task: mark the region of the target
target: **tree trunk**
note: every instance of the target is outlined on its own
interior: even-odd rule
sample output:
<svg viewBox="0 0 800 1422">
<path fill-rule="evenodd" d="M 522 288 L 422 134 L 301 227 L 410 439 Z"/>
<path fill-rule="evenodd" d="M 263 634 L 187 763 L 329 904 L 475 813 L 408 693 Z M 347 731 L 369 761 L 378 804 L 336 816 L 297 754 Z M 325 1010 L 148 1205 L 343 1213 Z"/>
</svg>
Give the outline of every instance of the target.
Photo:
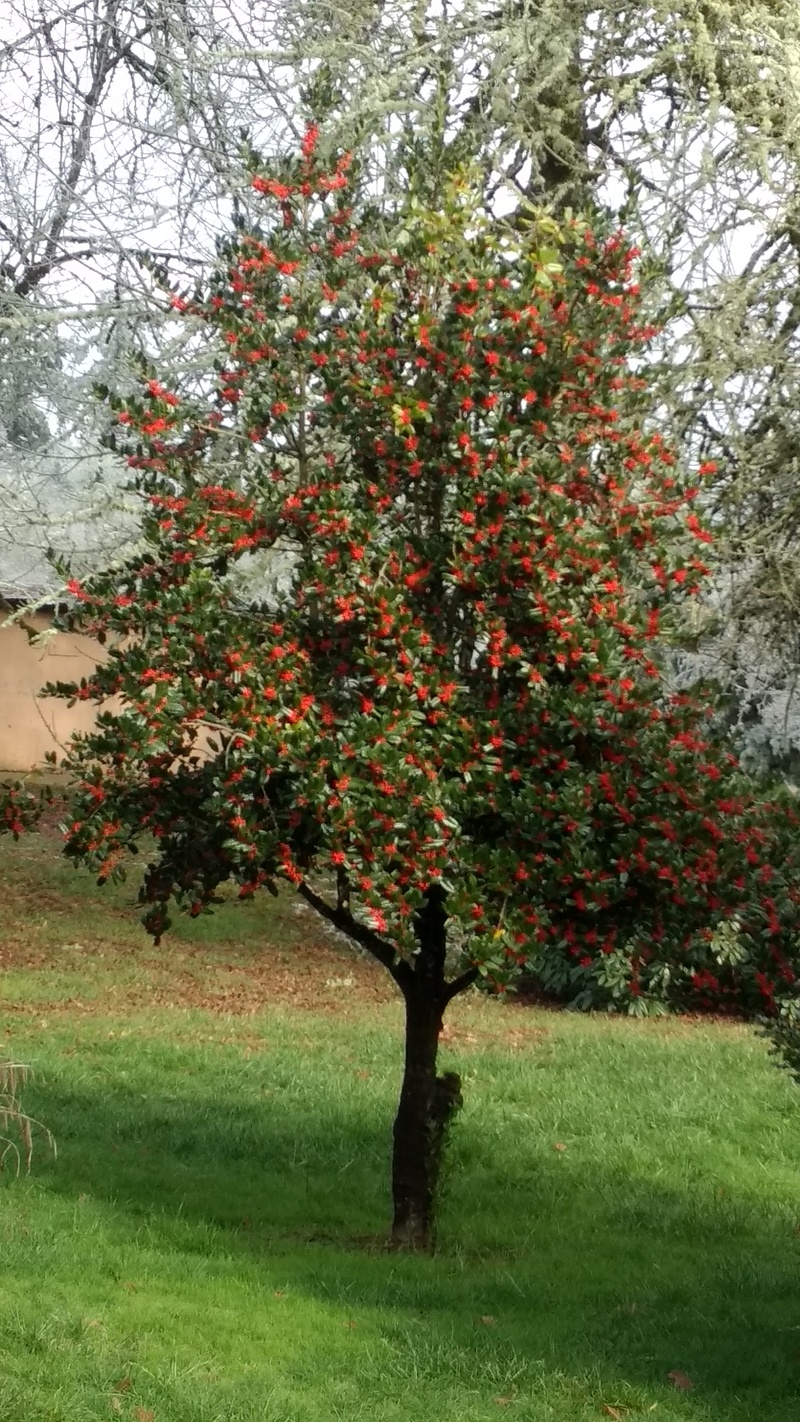
<svg viewBox="0 0 800 1422">
<path fill-rule="evenodd" d="M 553 31 L 552 17 L 543 19 L 541 36 L 536 36 L 539 54 L 530 57 L 534 72 L 528 85 L 522 68 L 517 117 L 529 134 L 527 145 L 532 157 L 531 175 L 526 186 L 528 196 L 535 202 L 548 204 L 559 216 L 569 207 L 580 212 L 591 209 L 593 181 L 592 166 L 589 160 L 582 46 L 586 34 L 587 14 L 593 8 L 584 0 L 570 0 L 562 5 L 558 32 Z M 553 78 L 542 86 L 541 71 L 543 65 L 551 67 Z M 561 62 L 561 56 L 568 55 L 566 62 Z"/>
<path fill-rule="evenodd" d="M 411 962 L 401 958 L 391 944 L 351 917 L 343 901 L 346 882 L 339 880 L 340 901 L 336 909 L 304 881 L 299 887 L 300 894 L 320 915 L 365 948 L 390 972 L 404 997 L 406 1021 L 404 1078 L 394 1127 L 392 1177 L 394 1216 L 392 1239 L 395 1246 L 424 1251 L 432 1246 L 436 1201 L 443 1150 L 450 1121 L 462 1103 L 460 1077 L 453 1072 L 436 1075 L 438 1041 L 446 1005 L 478 979 L 478 969 L 470 966 L 452 981 L 446 981 L 447 931 L 446 894 L 439 884 L 428 886 L 413 924 L 418 948 Z"/>
<path fill-rule="evenodd" d="M 420 1250 L 429 1249 L 432 1243 L 435 1197 L 439 1165 L 434 1148 L 433 1112 L 436 1089 L 436 1063 L 442 1016 L 437 1006 L 420 1000 L 418 994 L 410 993 L 406 999 L 405 1060 L 403 1083 L 393 1134 L 392 1188 L 394 1214 L 392 1236 L 394 1245 Z"/>
<path fill-rule="evenodd" d="M 392 1239 L 395 1246 L 424 1252 L 432 1247 L 437 1191 L 446 1132 L 451 1118 L 461 1104 L 460 1079 L 456 1073 L 436 1074 L 439 1035 L 449 994 L 444 977 L 446 915 L 441 894 L 431 890 L 416 923 L 420 949 L 411 978 L 403 986 L 405 1002 L 405 1060 L 403 1081 L 393 1135 L 392 1185 L 394 1213 Z"/>
</svg>

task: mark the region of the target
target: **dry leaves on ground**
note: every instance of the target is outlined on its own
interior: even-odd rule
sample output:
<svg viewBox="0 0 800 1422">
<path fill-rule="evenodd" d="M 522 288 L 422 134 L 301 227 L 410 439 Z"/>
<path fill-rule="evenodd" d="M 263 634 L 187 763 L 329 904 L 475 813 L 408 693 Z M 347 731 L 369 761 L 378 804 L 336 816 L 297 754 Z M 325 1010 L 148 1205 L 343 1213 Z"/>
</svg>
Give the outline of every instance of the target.
<svg viewBox="0 0 800 1422">
<path fill-rule="evenodd" d="M 668 1380 L 673 1387 L 680 1391 L 687 1392 L 693 1390 L 695 1386 L 694 1382 L 683 1372 L 675 1369 L 668 1374 Z"/>
</svg>

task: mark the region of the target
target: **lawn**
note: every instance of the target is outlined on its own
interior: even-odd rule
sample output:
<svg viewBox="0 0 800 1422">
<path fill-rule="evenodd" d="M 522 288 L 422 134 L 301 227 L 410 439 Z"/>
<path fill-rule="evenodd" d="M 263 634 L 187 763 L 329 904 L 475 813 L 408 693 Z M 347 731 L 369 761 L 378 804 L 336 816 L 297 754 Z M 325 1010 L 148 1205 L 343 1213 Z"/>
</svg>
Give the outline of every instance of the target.
<svg viewBox="0 0 800 1422">
<path fill-rule="evenodd" d="M 138 927 L 129 889 L 100 892 L 54 856 L 52 841 L 34 837 L 0 851 L 0 1058 L 28 1060 L 37 1070 L 24 1102 L 58 1138 L 56 1161 L 40 1141 L 29 1177 L 0 1176 L 0 1418 L 6 1422 L 423 1422 L 588 1422 L 605 1417 L 654 1418 L 656 1422 L 797 1422 L 800 1356 L 800 1092 L 768 1062 L 765 1046 L 742 1026 L 676 1021 L 637 1022 L 549 1013 L 472 998 L 455 1006 L 443 1057 L 465 1077 L 466 1105 L 455 1129 L 437 1256 L 410 1259 L 385 1252 L 389 1131 L 400 1071 L 400 1012 L 380 972 L 327 936 L 289 900 L 222 909 L 214 918 L 185 923 L 156 951 Z"/>
</svg>

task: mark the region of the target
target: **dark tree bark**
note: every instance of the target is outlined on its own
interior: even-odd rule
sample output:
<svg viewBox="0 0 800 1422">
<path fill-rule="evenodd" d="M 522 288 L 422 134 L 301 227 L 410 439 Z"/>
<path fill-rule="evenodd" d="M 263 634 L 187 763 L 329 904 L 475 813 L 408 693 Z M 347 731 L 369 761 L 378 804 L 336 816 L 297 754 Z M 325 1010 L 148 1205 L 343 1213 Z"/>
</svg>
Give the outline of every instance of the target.
<svg viewBox="0 0 800 1422">
<path fill-rule="evenodd" d="M 446 928 L 447 918 L 442 890 L 430 889 L 416 923 L 419 950 L 411 974 L 400 983 L 405 1001 L 405 1064 L 400 1100 L 394 1125 L 392 1170 L 393 1216 L 392 1241 L 396 1247 L 425 1251 L 433 1246 L 437 1193 L 447 1129 L 462 1100 L 460 1076 L 453 1072 L 438 1076 L 436 1071 L 439 1035 L 447 1002 L 473 979 L 469 973 L 452 985 L 445 981 Z"/>
<path fill-rule="evenodd" d="M 468 968 L 449 983 L 445 978 L 447 913 L 445 891 L 432 885 L 414 922 L 418 948 L 412 964 L 400 958 L 390 943 L 353 918 L 346 904 L 346 884 L 340 875 L 336 907 L 305 882 L 298 887 L 301 895 L 318 913 L 368 951 L 388 970 L 403 995 L 405 1006 L 405 1065 L 400 1099 L 394 1125 L 392 1169 L 393 1218 L 392 1241 L 395 1247 L 426 1251 L 432 1247 L 442 1159 L 449 1124 L 462 1103 L 460 1076 L 453 1072 L 436 1075 L 438 1044 L 444 1013 L 449 1002 L 477 980 L 478 968 Z"/>
</svg>

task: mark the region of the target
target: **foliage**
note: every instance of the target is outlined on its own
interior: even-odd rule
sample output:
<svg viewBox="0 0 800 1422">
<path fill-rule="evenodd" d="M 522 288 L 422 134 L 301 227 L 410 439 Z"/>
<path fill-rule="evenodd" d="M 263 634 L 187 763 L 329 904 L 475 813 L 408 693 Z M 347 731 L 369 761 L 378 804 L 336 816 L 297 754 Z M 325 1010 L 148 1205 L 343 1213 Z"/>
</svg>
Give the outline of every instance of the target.
<svg viewBox="0 0 800 1422">
<path fill-rule="evenodd" d="M 0 275 L 12 294 L 13 314 L 0 314 L 8 373 L 0 385 L 0 426 L 7 414 L 47 420 L 52 437 L 44 449 L 26 443 L 0 448 L 2 582 L 22 534 L 43 568 L 56 488 L 58 522 L 101 523 L 100 533 L 76 527 L 69 541 L 89 552 L 117 538 L 118 468 L 110 459 L 97 486 L 96 428 L 85 397 L 86 372 L 120 389 L 131 342 L 158 355 L 161 377 L 194 370 L 193 352 L 175 331 L 142 249 L 153 249 L 178 280 L 209 269 L 214 235 L 227 225 L 228 191 L 241 188 L 240 130 L 271 154 L 283 148 L 310 102 L 342 143 L 367 151 L 372 189 L 392 226 L 411 171 L 436 206 L 452 165 L 476 158 L 489 195 L 612 212 L 648 255 L 648 311 L 665 324 L 652 372 L 670 433 L 686 458 L 719 458 L 721 477 L 707 493 L 726 535 L 719 544 L 718 596 L 716 649 L 727 676 L 749 677 L 770 642 L 768 702 L 788 666 L 796 666 L 796 444 L 798 63 L 800 23 L 792 0 L 556 0 L 464 0 L 455 8 L 423 0 L 341 6 L 328 0 L 287 0 L 266 9 L 252 0 L 185 0 L 174 6 L 64 0 L 13 0 L 0 59 L 3 146 Z M 59 363 L 34 359 L 56 329 L 63 344 Z"/>
<path fill-rule="evenodd" d="M 198 912 L 231 873 L 247 895 L 276 874 L 299 884 L 311 865 L 335 870 L 372 925 L 403 953 L 414 952 L 413 918 L 432 879 L 444 884 L 450 916 L 470 931 L 465 956 L 498 976 L 546 943 L 596 956 L 638 934 L 675 953 L 691 926 L 711 926 L 748 902 L 730 872 L 762 857 L 749 843 L 767 834 L 725 747 L 701 729 L 708 712 L 686 695 L 666 697 L 649 650 L 671 605 L 698 592 L 706 569 L 697 551 L 709 538 L 691 507 L 700 486 L 683 478 L 663 440 L 641 433 L 642 382 L 625 365 L 643 339 L 630 251 L 618 235 L 600 243 L 579 225 L 534 221 L 530 238 L 507 234 L 479 214 L 462 182 L 440 216 L 411 203 L 401 243 L 385 250 L 361 247 L 343 159 L 332 176 L 310 156 L 315 130 L 293 180 L 253 179 L 278 210 L 278 225 L 234 235 L 205 304 L 174 301 L 221 332 L 231 354 L 210 413 L 185 406 L 151 377 L 139 402 L 111 403 L 134 436 L 129 459 L 146 505 L 147 553 L 74 590 L 82 624 L 114 639 L 107 665 L 65 695 L 124 702 L 122 713 L 101 712 L 98 732 L 77 742 L 72 765 L 87 772 L 67 846 L 107 877 L 138 833 L 156 833 L 160 858 L 147 883 L 150 928 L 161 931 L 170 897 Z M 238 561 L 279 545 L 290 551 L 290 576 L 268 605 L 246 604 L 228 569 Z M 221 437 L 231 462 L 224 481 L 208 483 L 208 464 Z"/>
<path fill-rule="evenodd" d="M 99 703 L 97 729 L 74 740 L 67 766 L 78 782 L 65 849 L 106 881 L 147 836 L 157 843 L 141 889 L 147 927 L 157 939 L 168 926 L 170 902 L 198 915 L 231 878 L 244 898 L 287 879 L 321 915 L 372 953 L 394 977 L 408 1004 L 407 1070 L 401 1100 L 422 1133 L 395 1146 L 395 1162 L 426 1156 L 435 1183 L 442 1078 L 435 1079 L 436 1045 L 446 1004 L 480 975 L 500 986 L 524 966 L 561 976 L 575 994 L 593 985 L 636 1008 L 695 941 L 736 916 L 752 979 L 767 997 L 795 979 L 791 960 L 799 901 L 791 806 L 759 802 L 709 722 L 714 706 L 666 689 L 653 653 L 659 634 L 708 573 L 700 553 L 710 537 L 693 509 L 701 484 L 684 476 L 664 439 L 644 430 L 647 384 L 631 367 L 649 337 L 624 235 L 597 236 L 580 221 L 532 215 L 525 229 L 488 218 L 468 174 L 455 176 L 438 211 L 411 193 L 396 241 L 359 230 L 361 198 L 349 155 L 318 159 L 315 124 L 283 177 L 256 172 L 251 187 L 266 199 L 261 221 L 238 224 L 206 293 L 172 298 L 187 322 L 203 322 L 228 351 L 211 405 L 175 394 L 146 371 L 139 399 L 107 395 L 143 507 L 144 551 L 71 588 L 75 624 L 107 641 L 108 660 L 79 684 L 52 687 L 55 694 Z M 259 558 L 282 550 L 285 575 L 258 594 Z M 427 1241 L 432 1206 L 429 1190 L 421 1232 Z"/>
<path fill-rule="evenodd" d="M 796 1082 L 800 1083 L 800 1012 L 795 998 L 782 1003 L 778 1013 L 767 1020 L 765 1034 L 771 1043 L 773 1053 L 777 1058 L 779 1064 L 788 1070 Z"/>
<path fill-rule="evenodd" d="M 14 784 L 3 784 L 0 802 L 0 833 L 11 834 L 16 841 L 23 832 L 36 827 L 46 806 L 53 802 L 52 789 L 48 786 L 41 787 L 38 792 L 31 789 L 24 783 L 18 782 Z"/>
</svg>

